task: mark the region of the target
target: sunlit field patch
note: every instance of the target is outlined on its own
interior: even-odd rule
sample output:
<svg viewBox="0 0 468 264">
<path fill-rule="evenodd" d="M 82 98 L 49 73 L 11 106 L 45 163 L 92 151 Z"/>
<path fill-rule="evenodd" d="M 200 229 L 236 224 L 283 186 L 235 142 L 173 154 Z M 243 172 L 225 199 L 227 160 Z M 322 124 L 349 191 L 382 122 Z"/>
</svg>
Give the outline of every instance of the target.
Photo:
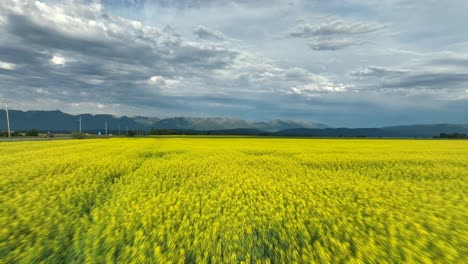
<svg viewBox="0 0 468 264">
<path fill-rule="evenodd" d="M 339 263 L 351 262 L 386 263 L 418 262 L 423 263 L 466 263 L 468 243 L 468 200 L 468 141 L 402 140 L 353 140 L 206 138 L 162 138 L 0 143 L 0 263 L 85 263 L 108 262 L 131 263 Z"/>
</svg>

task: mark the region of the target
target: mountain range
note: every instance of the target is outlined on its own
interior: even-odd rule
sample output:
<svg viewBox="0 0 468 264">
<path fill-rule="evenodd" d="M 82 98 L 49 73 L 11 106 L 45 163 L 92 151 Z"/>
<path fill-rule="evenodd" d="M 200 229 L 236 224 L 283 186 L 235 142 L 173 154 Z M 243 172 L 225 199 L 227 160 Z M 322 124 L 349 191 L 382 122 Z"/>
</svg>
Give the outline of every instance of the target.
<svg viewBox="0 0 468 264">
<path fill-rule="evenodd" d="M 132 117 L 118 117 L 111 115 L 93 115 L 89 114 L 75 115 L 66 114 L 60 111 L 29 111 L 9 110 L 11 129 L 14 130 L 23 131 L 33 129 L 37 129 L 41 131 L 64 132 L 79 131 L 79 118 L 81 117 L 83 131 L 92 131 L 103 130 L 107 121 L 108 128 L 113 131 L 130 129 L 131 130 L 143 130 L 148 131 L 153 128 L 160 129 L 190 130 L 205 131 L 211 130 L 250 129 L 255 129 L 270 132 L 296 128 L 324 128 L 329 127 L 323 124 L 311 122 L 299 122 L 287 120 L 275 120 L 264 122 L 252 122 L 244 120 L 232 118 L 212 117 L 203 118 L 189 117 L 178 117 L 159 119 L 161 118 L 140 116 Z M 4 110 L 0 110 L 0 130 L 6 130 L 6 116 Z"/>
<path fill-rule="evenodd" d="M 334 128 L 314 129 L 300 128 L 283 130 L 274 133 L 274 135 L 279 136 L 311 137 L 372 137 L 395 138 L 409 138 L 413 137 L 424 138 L 429 138 L 438 136 L 442 133 L 452 134 L 457 133 L 468 135 L 468 124 L 428 124 L 424 125 L 415 125 L 393 126 L 377 128 Z"/>
<path fill-rule="evenodd" d="M 264 122 L 253 122 L 234 118 L 212 117 L 203 118 L 197 117 L 183 117 L 163 118 L 139 116 L 134 117 L 106 115 L 93 115 L 89 114 L 73 115 L 57 111 L 29 111 L 9 110 L 11 129 L 15 131 L 26 131 L 32 129 L 37 129 L 43 132 L 70 132 L 79 130 L 79 120 L 81 116 L 83 132 L 93 132 L 104 131 L 105 123 L 108 125 L 109 133 L 124 133 L 127 129 L 148 131 L 152 129 L 168 130 L 180 134 L 207 134 L 230 135 L 257 135 L 280 136 L 311 137 L 387 137 L 391 138 L 406 137 L 418 137 L 427 138 L 437 136 L 442 133 L 459 133 L 468 134 L 468 124 L 436 124 L 391 126 L 376 128 L 333 128 L 321 123 L 311 122 L 302 122 L 278 119 Z M 4 110 L 0 110 L 0 131 L 6 130 L 6 116 Z"/>
</svg>

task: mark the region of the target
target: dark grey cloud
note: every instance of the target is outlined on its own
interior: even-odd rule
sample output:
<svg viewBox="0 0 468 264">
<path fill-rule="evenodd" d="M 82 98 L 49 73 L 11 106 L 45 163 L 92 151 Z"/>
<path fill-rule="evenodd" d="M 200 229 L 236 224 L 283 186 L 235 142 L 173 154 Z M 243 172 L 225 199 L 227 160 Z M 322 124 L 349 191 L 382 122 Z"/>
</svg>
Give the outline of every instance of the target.
<svg viewBox="0 0 468 264">
<path fill-rule="evenodd" d="M 197 26 L 199 27 L 195 28 L 193 32 L 195 36 L 199 39 L 215 41 L 220 41 L 225 39 L 225 36 L 221 32 L 213 30 L 211 30 L 203 26 Z"/>
<path fill-rule="evenodd" d="M 198 108 L 220 105 L 232 108 L 241 105 L 251 109 L 250 101 L 258 97 L 286 95 L 291 87 L 311 85 L 318 91 L 326 92 L 334 83 L 326 77 L 314 74 L 304 69 L 280 67 L 269 61 L 239 49 L 228 41 L 220 43 L 188 41 L 169 26 L 163 29 L 145 26 L 138 22 L 125 19 L 104 12 L 100 5 L 83 6 L 72 2 L 53 4 L 34 1 L 18 2 L 12 1 L 2 7 L 2 23 L 0 30 L 8 37 L 8 41 L 0 41 L 0 50 L 4 51 L 0 56 L 0 75 L 1 93 L 16 98 L 33 105 L 46 101 L 48 106 L 81 107 L 114 110 L 118 108 L 140 106 L 146 109 L 158 109 L 187 111 L 190 106 Z M 199 26 L 194 32 L 201 39 L 220 40 L 224 34 Z M 216 103 L 211 99 L 215 94 L 237 102 L 234 106 L 220 99 Z M 14 93 L 2 87 L 15 87 Z M 208 105 L 197 104 L 198 100 Z"/>
<path fill-rule="evenodd" d="M 366 68 L 353 71 L 350 73 L 352 76 L 359 77 L 398 77 L 402 75 L 410 73 L 412 71 L 405 69 L 401 69 L 388 67 L 370 66 L 366 67 Z"/>
<path fill-rule="evenodd" d="M 459 73 L 428 71 L 430 72 L 414 72 L 403 77 L 395 79 L 390 79 L 381 84 L 385 88 L 402 88 L 404 89 L 421 88 L 437 89 L 438 90 L 450 88 L 456 89 L 460 89 L 462 87 L 467 87 L 468 83 L 468 72 L 463 73 Z"/>
<path fill-rule="evenodd" d="M 18 15 L 8 15 L 7 20 L 7 29 L 9 33 L 37 49 L 42 49 L 72 52 L 128 64 L 151 67 L 168 67 L 168 65 L 176 65 L 179 69 L 183 68 L 187 70 L 194 68 L 221 68 L 228 64 L 236 56 L 236 52 L 214 46 L 189 44 L 181 41 L 180 36 L 165 32 L 153 32 L 149 29 L 134 27 L 126 22 L 109 18 L 103 14 L 101 18 L 107 23 L 118 23 L 119 28 L 114 31 L 97 29 L 96 34 L 91 36 L 81 36 L 79 30 L 73 33 L 73 29 L 67 32 L 56 26 L 41 25 L 32 21 L 30 17 Z M 124 36 L 119 31 L 126 31 Z"/>
<path fill-rule="evenodd" d="M 432 59 L 431 63 L 439 65 L 452 66 L 460 67 L 464 68 L 468 68 L 468 55 L 456 54 L 451 54 L 453 55 L 448 55 L 441 58 L 436 58 Z"/>
<path fill-rule="evenodd" d="M 231 64 L 237 55 L 237 51 L 207 44 L 188 43 L 169 29 L 163 30 L 145 27 L 138 23 L 111 16 L 102 12 L 99 8 L 85 7 L 77 5 L 61 6 L 57 9 L 44 3 L 30 1 L 22 5 L 12 2 L 10 7 L 15 7 L 22 12 L 2 7 L 2 25 L 0 29 L 9 40 L 0 42 L 0 65 L 9 66 L 8 62 L 14 62 L 14 70 L 0 70 L 1 93 L 13 99 L 20 98 L 25 102 L 37 100 L 42 97 L 59 105 L 90 104 L 85 102 L 93 102 L 97 105 L 116 104 L 139 105 L 150 97 L 154 105 L 166 106 L 171 103 L 156 99 L 164 97 L 161 89 L 166 89 L 175 84 L 180 76 L 189 79 L 193 76 L 209 76 L 214 69 L 221 69 Z"/>
<path fill-rule="evenodd" d="M 370 33 L 374 33 L 384 28 L 384 26 L 377 23 L 363 22 L 349 21 L 333 18 L 327 18 L 314 24 L 304 23 L 298 25 L 286 33 L 286 37 L 307 39 L 307 44 L 312 50 L 319 51 L 334 51 L 344 49 L 350 47 L 363 45 L 370 42 L 367 38 Z"/>
<path fill-rule="evenodd" d="M 85 112 L 127 115 L 182 116 L 211 116 L 216 115 L 256 119 L 282 118 L 313 120 L 333 125 L 378 124 L 443 121 L 444 116 L 453 117 L 452 121 L 468 121 L 460 109 L 467 106 L 467 57 L 466 33 L 460 27 L 467 18 L 458 12 L 431 18 L 417 10 L 423 10 L 433 16 L 437 10 L 419 0 L 406 4 L 392 0 L 379 2 L 350 0 L 338 1 L 273 0 L 269 1 L 224 0 L 220 1 L 184 0 L 177 1 L 103 0 L 38 0 L 0 0 L 0 97 L 7 97 L 30 109 L 59 109 L 74 113 Z M 398 10 L 398 15 L 387 10 Z M 437 26 L 426 21 L 437 21 Z"/>
<path fill-rule="evenodd" d="M 410 65 L 394 67 L 387 67 L 369 66 L 365 68 L 352 71 L 350 75 L 357 79 L 362 85 L 368 89 L 382 89 L 391 90 L 407 94 L 433 94 L 442 99 L 466 99 L 468 96 L 468 68 L 465 64 L 465 60 L 445 54 L 440 55 L 426 55 L 432 58 L 425 58 L 417 63 Z"/>
<path fill-rule="evenodd" d="M 258 0 L 254 1 L 246 0 L 103 0 L 102 2 L 106 4 L 113 5 L 117 5 L 125 7 L 136 7 L 143 8 L 148 5 L 153 5 L 155 4 L 162 7 L 183 8 L 199 8 L 216 5 L 236 4 L 254 6 L 271 4 L 272 0 Z M 279 0 L 273 0 L 274 2 Z"/>
<path fill-rule="evenodd" d="M 27 45 L 29 49 L 39 50 L 43 53 L 64 52 L 92 57 L 107 61 L 156 68 L 160 71 L 164 68 L 171 68 L 175 67 L 189 71 L 198 69 L 202 71 L 206 68 L 221 68 L 229 64 L 236 57 L 236 51 L 204 44 L 190 43 L 182 41 L 180 36 L 167 30 L 162 31 L 152 28 L 146 28 L 137 23 L 110 16 L 97 10 L 85 10 L 89 12 L 95 12 L 94 16 L 98 21 L 82 19 L 71 25 L 60 25 L 48 23 L 40 16 L 36 17 L 32 12 L 30 16 L 15 14 L 8 14 L 5 28 L 11 36 L 18 39 L 23 45 Z M 17 56 L 8 51 L 5 56 Z M 74 14 L 67 14 L 72 18 Z M 65 29 L 61 26 L 70 26 Z M 4 47 L 13 49 L 16 47 Z"/>
<path fill-rule="evenodd" d="M 301 24 L 296 27 L 287 34 L 292 37 L 303 38 L 307 38 L 321 36 L 344 35 L 357 35 L 375 32 L 383 28 L 383 26 L 376 24 L 364 22 L 347 21 L 335 19 L 327 19 L 325 20 L 313 25 L 309 24 Z"/>
<path fill-rule="evenodd" d="M 334 51 L 344 49 L 349 47 L 362 45 L 366 43 L 365 41 L 346 38 L 313 38 L 308 40 L 308 46 L 312 49 L 316 51 Z"/>
</svg>

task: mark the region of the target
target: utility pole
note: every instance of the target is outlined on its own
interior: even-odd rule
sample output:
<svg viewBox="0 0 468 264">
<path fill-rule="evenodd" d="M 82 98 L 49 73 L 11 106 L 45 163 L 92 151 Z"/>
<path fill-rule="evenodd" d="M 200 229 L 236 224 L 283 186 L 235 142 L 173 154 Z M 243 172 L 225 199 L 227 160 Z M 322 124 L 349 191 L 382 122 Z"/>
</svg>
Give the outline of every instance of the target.
<svg viewBox="0 0 468 264">
<path fill-rule="evenodd" d="M 81 135 L 82 132 L 82 118 L 80 114 L 79 119 L 79 131 Z"/>
<path fill-rule="evenodd" d="M 105 135 L 108 136 L 108 130 L 107 121 L 105 121 Z"/>
<path fill-rule="evenodd" d="M 5 106 L 6 115 L 7 123 L 8 137 L 11 138 L 10 124 L 9 117 L 8 102 L 8 100 L 6 99 L 4 100 Z"/>
</svg>

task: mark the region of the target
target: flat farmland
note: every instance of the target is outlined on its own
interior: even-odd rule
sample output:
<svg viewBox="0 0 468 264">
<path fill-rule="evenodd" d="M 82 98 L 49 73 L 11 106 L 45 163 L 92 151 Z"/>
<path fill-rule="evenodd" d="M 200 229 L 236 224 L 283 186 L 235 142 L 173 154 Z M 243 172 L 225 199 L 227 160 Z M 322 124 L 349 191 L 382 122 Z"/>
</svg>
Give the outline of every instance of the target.
<svg viewBox="0 0 468 264">
<path fill-rule="evenodd" d="M 468 141 L 430 140 L 390 140 L 235 138 L 179 138 L 175 137 L 96 140 L 73 140 L 30 142 L 0 142 L 0 263 L 100 263 L 107 262 L 130 263 L 402 263 L 408 262 L 433 263 L 468 263 Z"/>
</svg>

